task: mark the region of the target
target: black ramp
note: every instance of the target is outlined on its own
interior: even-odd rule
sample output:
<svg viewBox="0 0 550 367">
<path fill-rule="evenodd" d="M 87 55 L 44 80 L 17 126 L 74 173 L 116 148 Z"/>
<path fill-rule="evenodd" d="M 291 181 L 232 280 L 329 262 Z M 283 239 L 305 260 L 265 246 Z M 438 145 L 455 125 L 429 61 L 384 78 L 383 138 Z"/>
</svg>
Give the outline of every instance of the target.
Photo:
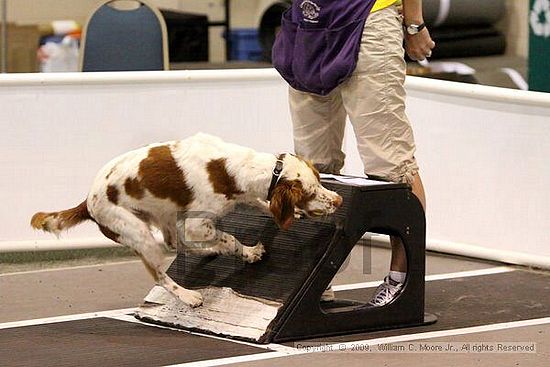
<svg viewBox="0 0 550 367">
<path fill-rule="evenodd" d="M 144 320 L 182 328 L 263 343 L 300 339 L 315 336 L 342 334 L 362 331 L 418 325 L 435 322 L 435 317 L 426 318 L 424 311 L 425 235 L 425 221 L 422 206 L 407 185 L 339 176 L 321 180 L 324 186 L 338 192 L 343 198 L 344 205 L 333 215 L 324 218 L 298 220 L 289 231 L 279 230 L 270 217 L 248 208 L 239 208 L 224 218 L 217 227 L 233 235 L 243 244 L 252 246 L 261 240 L 267 251 L 261 261 L 250 265 L 230 256 L 203 257 L 181 251 L 167 273 L 176 281 L 187 288 L 196 289 L 202 293 L 204 301 L 203 306 L 192 309 L 182 304 L 158 287 L 154 288 L 146 299 L 150 304 L 138 310 L 137 317 Z M 372 307 L 363 302 L 351 300 L 339 300 L 326 307 L 320 305 L 320 297 L 355 245 L 367 231 L 400 236 L 405 246 L 409 267 L 405 286 L 397 299 L 383 307 Z"/>
<path fill-rule="evenodd" d="M 208 286 L 229 287 L 241 294 L 277 301 L 284 301 L 291 297 L 298 291 L 296 285 L 308 277 L 332 240 L 336 230 L 334 223 L 327 221 L 304 221 L 301 225 L 292 227 L 287 231 L 279 231 L 271 218 L 257 213 L 253 216 L 244 208 L 225 217 L 216 228 L 232 234 L 247 246 L 253 246 L 260 240 L 267 250 L 260 262 L 253 264 L 245 263 L 241 260 L 230 256 L 223 256 L 206 258 L 183 253 L 179 255 L 167 273 L 186 288 L 200 288 Z"/>
<path fill-rule="evenodd" d="M 550 275 L 546 273 L 540 273 L 517 270 L 507 273 L 426 282 L 426 307 L 438 317 L 438 324 L 407 329 L 390 330 L 311 340 L 333 343 L 373 339 L 407 334 L 446 330 L 549 317 L 550 313 Z M 366 301 L 370 292 L 359 289 L 347 291 L 337 292 L 337 295 Z"/>
</svg>

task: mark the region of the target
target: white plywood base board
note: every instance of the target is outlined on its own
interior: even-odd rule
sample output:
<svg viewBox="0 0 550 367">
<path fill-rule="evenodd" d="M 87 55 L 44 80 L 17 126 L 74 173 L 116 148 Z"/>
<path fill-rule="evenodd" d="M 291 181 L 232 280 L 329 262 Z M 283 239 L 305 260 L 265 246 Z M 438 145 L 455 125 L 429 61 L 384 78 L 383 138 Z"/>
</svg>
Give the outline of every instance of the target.
<svg viewBox="0 0 550 367">
<path fill-rule="evenodd" d="M 187 329 L 204 331 L 218 335 L 230 336 L 258 341 L 266 332 L 270 324 L 275 318 L 282 304 L 274 301 L 244 296 L 226 287 L 209 287 L 195 290 L 203 295 L 203 305 L 193 308 L 185 304 L 161 287 L 155 286 L 144 299 L 145 304 L 137 309 L 136 316 L 140 319 Z"/>
</svg>

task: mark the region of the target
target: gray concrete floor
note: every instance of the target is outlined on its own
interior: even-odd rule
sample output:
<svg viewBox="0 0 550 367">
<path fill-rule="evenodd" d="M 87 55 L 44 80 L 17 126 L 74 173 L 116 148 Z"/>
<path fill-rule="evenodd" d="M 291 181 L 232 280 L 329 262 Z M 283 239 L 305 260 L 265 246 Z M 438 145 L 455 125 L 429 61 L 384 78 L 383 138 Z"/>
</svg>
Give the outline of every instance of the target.
<svg viewBox="0 0 550 367">
<path fill-rule="evenodd" d="M 2 307 L 0 322 L 6 322 L 63 315 L 134 307 L 138 305 L 153 285 L 153 281 L 137 258 L 125 256 L 110 259 L 100 258 L 85 258 L 52 262 L 41 262 L 34 265 L 38 271 L 33 271 L 33 263 L 12 264 L 8 267 L 0 267 L 0 301 Z M 346 264 L 335 278 L 334 284 L 344 284 L 380 280 L 386 275 L 389 266 L 390 254 L 389 249 L 377 247 L 356 246 Z M 427 274 L 437 274 L 485 268 L 495 265 L 483 261 L 459 259 L 448 255 L 430 254 L 427 258 Z M 166 257 L 167 267 L 173 257 Z"/>
<path fill-rule="evenodd" d="M 32 263 L 12 264 L 8 267 L 0 266 L 0 303 L 2 307 L 0 322 L 6 322 L 90 312 L 134 307 L 139 304 L 152 286 L 153 282 L 137 258 L 125 256 L 106 259 L 92 259 L 87 258 L 57 262 L 43 262 L 33 266 L 41 268 L 34 271 Z M 550 325 L 524 327 L 507 330 L 443 337 L 426 341 L 429 342 L 477 343 L 484 342 L 536 342 L 537 353 L 527 354 L 484 353 L 480 354 L 388 353 L 318 353 L 236 364 L 246 366 L 333 366 L 339 364 L 350 366 L 363 366 L 369 364 L 384 366 L 443 366 L 452 364 L 462 366 L 548 366 L 550 343 Z M 387 272 L 390 256 L 389 248 L 356 246 L 347 265 L 336 276 L 334 284 L 345 284 L 377 280 L 381 280 Z M 427 274 L 439 274 L 488 268 L 502 264 L 433 253 L 427 253 Z M 166 265 L 172 261 L 167 256 Z M 60 269 L 69 266 L 73 268 Z"/>
<path fill-rule="evenodd" d="M 332 367 L 337 366 L 357 367 L 370 366 L 398 367 L 402 366 L 413 367 L 469 366 L 488 367 L 515 367 L 519 366 L 538 367 L 548 367 L 550 359 L 549 347 L 550 331 L 550 325 L 519 328 L 510 330 L 478 333 L 471 335 L 465 335 L 414 341 L 402 343 L 407 349 L 410 343 L 417 347 L 421 344 L 435 345 L 437 343 L 449 343 L 460 346 L 464 344 L 476 345 L 492 343 L 526 341 L 535 343 L 537 352 L 526 354 L 484 353 L 411 353 L 389 352 L 380 353 L 364 352 L 336 353 L 324 353 L 306 354 L 295 356 L 257 361 L 232 364 L 227 366 L 250 367 L 275 367 L 298 366 Z"/>
</svg>

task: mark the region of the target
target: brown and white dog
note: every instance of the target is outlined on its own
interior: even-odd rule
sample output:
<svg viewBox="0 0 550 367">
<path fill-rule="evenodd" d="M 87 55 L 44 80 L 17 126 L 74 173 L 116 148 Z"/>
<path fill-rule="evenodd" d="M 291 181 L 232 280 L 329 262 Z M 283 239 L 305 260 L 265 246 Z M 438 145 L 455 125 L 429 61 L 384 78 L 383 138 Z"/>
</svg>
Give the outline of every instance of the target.
<svg viewBox="0 0 550 367">
<path fill-rule="evenodd" d="M 131 248 L 140 256 L 145 266 L 158 284 L 187 304 L 194 307 L 201 305 L 202 298 L 199 292 L 183 288 L 174 282 L 162 269 L 164 255 L 163 246 L 156 241 L 151 231 L 151 226 L 158 228 L 163 234 L 164 242 L 172 248 L 177 248 L 178 244 L 186 245 L 186 237 L 211 239 L 208 246 L 194 249 L 205 255 L 235 255 L 250 263 L 260 260 L 265 248 L 259 243 L 252 247 L 243 246 L 231 235 L 223 232 L 212 239 L 213 225 L 209 219 L 186 221 L 185 226 L 178 222 L 177 212 L 208 212 L 220 217 L 229 211 L 239 202 L 252 203 L 269 210 L 280 227 L 286 229 L 292 224 L 296 208 L 310 216 L 321 216 L 333 213 L 343 202 L 339 194 L 322 187 L 318 171 L 309 163 L 291 154 L 282 155 L 282 171 L 276 185 L 271 185 L 274 170 L 278 159 L 275 155 L 257 152 L 251 149 L 224 142 L 219 138 L 204 134 L 198 134 L 185 140 L 154 144 L 123 154 L 106 164 L 97 175 L 86 200 L 72 209 L 50 213 L 37 212 L 31 219 L 32 227 L 57 234 L 85 220 L 95 221 L 104 235 L 116 242 Z M 269 193 L 272 200 L 266 202 Z"/>
</svg>

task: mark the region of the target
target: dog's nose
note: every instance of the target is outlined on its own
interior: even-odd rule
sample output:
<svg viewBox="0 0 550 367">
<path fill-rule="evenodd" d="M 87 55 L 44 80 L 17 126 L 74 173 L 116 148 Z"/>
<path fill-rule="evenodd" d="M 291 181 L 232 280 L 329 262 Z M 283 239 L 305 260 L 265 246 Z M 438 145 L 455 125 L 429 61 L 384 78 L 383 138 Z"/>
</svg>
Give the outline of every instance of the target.
<svg viewBox="0 0 550 367">
<path fill-rule="evenodd" d="M 338 208 L 342 205 L 343 201 L 343 198 L 339 195 L 338 194 L 333 202 L 334 206 Z"/>
</svg>

